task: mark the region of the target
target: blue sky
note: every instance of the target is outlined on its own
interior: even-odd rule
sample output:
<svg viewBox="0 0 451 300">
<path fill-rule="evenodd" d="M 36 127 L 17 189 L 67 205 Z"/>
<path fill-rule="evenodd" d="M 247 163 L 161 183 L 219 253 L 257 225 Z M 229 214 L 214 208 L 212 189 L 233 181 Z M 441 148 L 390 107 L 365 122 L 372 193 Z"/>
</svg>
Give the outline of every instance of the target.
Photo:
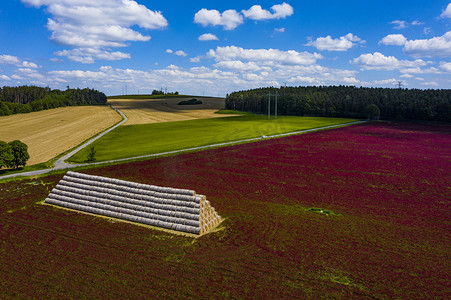
<svg viewBox="0 0 451 300">
<path fill-rule="evenodd" d="M 186 94 L 221 96 L 234 91 L 267 86 L 346 85 L 377 87 L 396 87 L 399 81 L 406 88 L 451 88 L 451 4 L 450 0 L 369 1 L 331 0 L 285 1 L 241 1 L 79 0 L 7 0 L 0 3 L 0 86 L 35 85 L 63 89 L 67 87 L 95 88 L 109 95 L 147 93 L 161 88 Z"/>
</svg>

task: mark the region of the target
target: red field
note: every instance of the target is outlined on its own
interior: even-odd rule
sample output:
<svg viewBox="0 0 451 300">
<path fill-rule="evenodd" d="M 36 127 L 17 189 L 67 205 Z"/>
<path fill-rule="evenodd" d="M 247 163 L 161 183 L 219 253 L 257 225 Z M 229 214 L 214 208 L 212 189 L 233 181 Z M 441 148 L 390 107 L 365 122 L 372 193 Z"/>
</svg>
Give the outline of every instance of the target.
<svg viewBox="0 0 451 300">
<path fill-rule="evenodd" d="M 451 294 L 451 229 L 450 201 L 451 197 L 451 127 L 447 125 L 429 125 L 398 123 L 373 123 L 362 125 L 146 161 L 81 171 L 87 173 L 159 185 L 193 189 L 206 196 L 221 216 L 225 218 L 220 231 L 196 239 L 38 204 L 63 175 L 55 175 L 36 180 L 26 180 L 0 184 L 0 297 L 73 298 L 139 298 L 157 296 L 168 298 L 244 298 L 316 298 L 320 297 L 365 298 L 449 298 Z"/>
</svg>

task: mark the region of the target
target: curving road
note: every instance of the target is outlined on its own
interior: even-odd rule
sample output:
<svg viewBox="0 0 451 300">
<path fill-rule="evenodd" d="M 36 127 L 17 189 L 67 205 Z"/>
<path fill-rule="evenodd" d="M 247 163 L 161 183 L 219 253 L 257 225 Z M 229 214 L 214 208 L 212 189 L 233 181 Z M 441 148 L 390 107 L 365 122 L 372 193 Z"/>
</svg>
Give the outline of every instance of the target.
<svg viewBox="0 0 451 300">
<path fill-rule="evenodd" d="M 40 170 L 20 173 L 8 175 L 0 176 L 0 180 L 15 177 L 24 177 L 38 175 L 48 173 L 52 171 L 57 170 L 86 166 L 92 166 L 111 163 L 122 162 L 138 159 L 151 158 L 168 155 L 177 154 L 185 152 L 195 151 L 218 147 L 234 145 L 235 144 L 252 142 L 261 140 L 263 139 L 276 138 L 299 134 L 334 128 L 367 122 L 366 120 L 362 121 L 356 121 L 348 123 L 333 125 L 310 129 L 303 130 L 281 134 L 260 137 L 228 142 L 204 146 L 190 148 L 179 150 L 133 157 L 100 162 L 80 164 L 69 164 L 64 162 L 65 160 L 86 147 L 109 132 L 113 130 L 128 120 L 128 118 L 118 109 L 112 106 L 117 112 L 121 114 L 124 120 L 102 133 L 87 142 L 74 150 L 58 159 L 54 164 L 54 168 Z"/>
<path fill-rule="evenodd" d="M 52 170 L 57 169 L 61 169 L 68 168 L 76 166 L 80 166 L 80 164 L 70 164 L 63 162 L 67 159 L 88 146 L 111 131 L 115 129 L 119 126 L 121 125 L 129 119 L 123 113 L 123 112 L 113 106 L 110 106 L 114 109 L 124 118 L 121 122 L 115 125 L 97 136 L 91 139 L 90 140 L 74 150 L 58 159 L 58 160 L 54 162 L 54 168 L 52 168 Z"/>
</svg>

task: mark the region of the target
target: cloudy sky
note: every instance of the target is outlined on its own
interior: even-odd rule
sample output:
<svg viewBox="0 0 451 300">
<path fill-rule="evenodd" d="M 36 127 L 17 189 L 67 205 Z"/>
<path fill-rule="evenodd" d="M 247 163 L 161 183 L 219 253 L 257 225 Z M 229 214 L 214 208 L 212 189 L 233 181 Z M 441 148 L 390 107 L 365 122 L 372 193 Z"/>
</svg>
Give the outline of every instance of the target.
<svg viewBox="0 0 451 300">
<path fill-rule="evenodd" d="M 0 86 L 35 85 L 63 89 L 67 87 L 95 88 L 109 95 L 147 93 L 160 88 L 187 94 L 222 96 L 233 91 L 266 86 L 347 85 L 375 87 L 396 87 L 399 82 L 406 88 L 451 88 L 451 0 L 384 0 L 374 1 L 340 0 L 298 0 L 276 1 L 256 0 L 202 1 L 139 0 L 8 0 L 0 2 Z"/>
</svg>

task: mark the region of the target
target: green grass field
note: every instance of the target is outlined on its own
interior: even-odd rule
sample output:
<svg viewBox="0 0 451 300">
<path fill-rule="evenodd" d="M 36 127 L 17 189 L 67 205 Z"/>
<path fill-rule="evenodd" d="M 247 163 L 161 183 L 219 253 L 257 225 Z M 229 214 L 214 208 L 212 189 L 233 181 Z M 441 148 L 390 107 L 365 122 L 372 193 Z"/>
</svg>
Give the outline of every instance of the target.
<svg viewBox="0 0 451 300">
<path fill-rule="evenodd" d="M 291 132 L 307 129 L 346 123 L 356 121 L 352 119 L 287 116 L 281 116 L 277 119 L 268 120 L 267 116 L 257 115 L 247 115 L 243 116 L 193 120 L 140 125 L 132 125 L 119 127 L 94 143 L 97 161 L 104 161 L 184 149 L 252 138 Z M 69 162 L 81 163 L 86 161 L 89 146 L 70 158 Z"/>
</svg>

